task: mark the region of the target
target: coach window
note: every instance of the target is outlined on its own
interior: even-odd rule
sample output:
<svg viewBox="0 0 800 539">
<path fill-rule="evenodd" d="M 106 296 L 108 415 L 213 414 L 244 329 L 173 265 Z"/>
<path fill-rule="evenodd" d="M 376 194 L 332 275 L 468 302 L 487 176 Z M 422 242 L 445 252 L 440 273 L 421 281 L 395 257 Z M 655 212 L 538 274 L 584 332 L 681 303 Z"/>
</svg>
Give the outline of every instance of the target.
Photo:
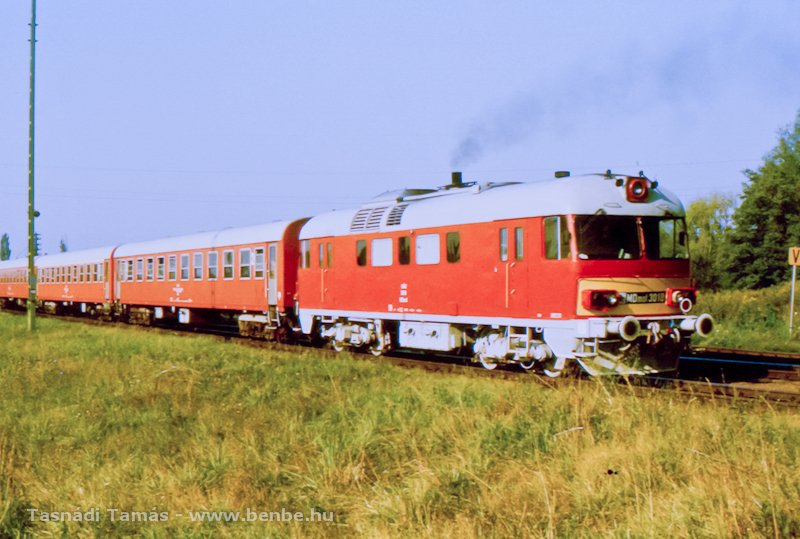
<svg viewBox="0 0 800 539">
<path fill-rule="evenodd" d="M 180 263 L 181 265 L 180 270 L 181 280 L 184 281 L 189 280 L 190 270 L 190 266 L 189 262 L 190 258 L 189 254 L 182 254 Z"/>
<path fill-rule="evenodd" d="M 366 240 L 357 240 L 357 265 L 362 267 L 367 265 L 367 244 Z"/>
<path fill-rule="evenodd" d="M 507 261 L 508 257 L 508 232 L 507 228 L 501 228 L 500 231 L 499 245 L 500 249 L 499 253 L 501 261 Z"/>
<path fill-rule="evenodd" d="M 428 234 L 418 236 L 416 240 L 416 249 L 415 258 L 418 265 L 429 265 L 438 264 L 440 261 L 440 239 L 438 234 Z"/>
<path fill-rule="evenodd" d="M 391 238 L 383 238 L 381 239 L 376 239 L 372 240 L 371 245 L 372 256 L 371 257 L 371 265 L 375 267 L 384 267 L 392 265 L 392 245 L 393 243 Z"/>
<path fill-rule="evenodd" d="M 566 259 L 570 257 L 570 235 L 567 224 L 567 220 L 565 216 L 556 216 L 552 217 L 548 217 L 544 219 L 545 229 L 545 253 L 547 259 Z"/>
<path fill-rule="evenodd" d="M 265 263 L 264 248 L 256 248 L 255 251 L 255 258 L 254 279 L 264 279 L 264 267 Z"/>
<path fill-rule="evenodd" d="M 460 261 L 460 232 L 451 232 L 446 234 L 447 259 L 448 263 L 456 263 Z"/>
<path fill-rule="evenodd" d="M 194 253 L 193 258 L 193 280 L 202 280 L 203 274 L 203 253 Z"/>
<path fill-rule="evenodd" d="M 124 282 L 125 280 L 124 266 L 125 267 L 124 261 L 118 261 L 116 274 L 116 278 L 117 282 Z"/>
<path fill-rule="evenodd" d="M 300 267 L 302 268 L 310 268 L 310 240 L 301 240 Z"/>
<path fill-rule="evenodd" d="M 73 276 L 72 281 L 73 283 L 77 283 L 78 281 L 78 272 L 77 265 L 74 265 L 73 268 Z"/>
<path fill-rule="evenodd" d="M 519 261 L 523 260 L 524 256 L 524 235 L 522 226 L 515 228 L 515 260 Z"/>
<path fill-rule="evenodd" d="M 83 283 L 84 281 L 84 265 L 82 264 L 80 265 L 79 266 L 79 281 L 77 282 Z"/>
<path fill-rule="evenodd" d="M 169 259 L 168 265 L 169 263 L 168 270 L 168 280 L 175 281 L 177 276 L 177 255 L 170 255 L 168 261 Z"/>
<path fill-rule="evenodd" d="M 153 281 L 154 275 L 154 259 L 151 257 L 146 259 L 146 277 L 147 281 Z"/>
<path fill-rule="evenodd" d="M 409 236 L 398 237 L 398 263 L 401 265 L 409 265 L 411 257 L 411 244 Z"/>
<path fill-rule="evenodd" d="M 210 251 L 208 254 L 208 280 L 217 280 L 217 258 L 218 256 L 216 251 Z"/>
<path fill-rule="evenodd" d="M 157 257 L 157 281 L 163 281 L 165 276 L 165 257 Z"/>
<path fill-rule="evenodd" d="M 223 252 L 223 279 L 228 280 L 233 279 L 233 250 L 227 250 Z"/>
<path fill-rule="evenodd" d="M 140 258 L 136 260 L 136 281 L 139 282 L 143 280 L 144 276 L 144 262 L 142 258 Z"/>
<path fill-rule="evenodd" d="M 332 243 L 328 242 L 327 245 L 327 265 L 329 268 L 332 267 Z"/>
<path fill-rule="evenodd" d="M 250 279 L 251 275 L 251 251 L 248 247 L 248 249 L 240 249 L 239 253 L 240 255 L 240 260 L 239 264 L 240 268 L 240 279 Z"/>
<path fill-rule="evenodd" d="M 134 260 L 132 259 L 127 261 L 127 278 L 126 280 L 130 282 L 134 281 Z"/>
<path fill-rule="evenodd" d="M 96 263 L 94 264 L 93 265 L 93 282 L 98 282 L 98 264 Z"/>
</svg>

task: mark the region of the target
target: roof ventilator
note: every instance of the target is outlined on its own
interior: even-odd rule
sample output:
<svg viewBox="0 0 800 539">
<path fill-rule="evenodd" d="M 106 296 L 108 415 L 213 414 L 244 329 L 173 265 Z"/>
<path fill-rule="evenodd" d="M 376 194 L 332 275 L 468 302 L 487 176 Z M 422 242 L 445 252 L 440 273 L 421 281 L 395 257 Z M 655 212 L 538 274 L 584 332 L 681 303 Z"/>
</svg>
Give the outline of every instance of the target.
<svg viewBox="0 0 800 539">
<path fill-rule="evenodd" d="M 401 224 L 402 216 L 405 210 L 408 206 L 408 204 L 402 204 L 394 207 L 390 212 L 387 219 L 386 226 L 396 226 Z"/>
<path fill-rule="evenodd" d="M 383 207 L 362 209 L 357 212 L 351 222 L 350 228 L 350 232 L 356 232 L 362 230 L 376 230 L 380 228 L 382 218 L 388 207 L 384 206 Z"/>
</svg>

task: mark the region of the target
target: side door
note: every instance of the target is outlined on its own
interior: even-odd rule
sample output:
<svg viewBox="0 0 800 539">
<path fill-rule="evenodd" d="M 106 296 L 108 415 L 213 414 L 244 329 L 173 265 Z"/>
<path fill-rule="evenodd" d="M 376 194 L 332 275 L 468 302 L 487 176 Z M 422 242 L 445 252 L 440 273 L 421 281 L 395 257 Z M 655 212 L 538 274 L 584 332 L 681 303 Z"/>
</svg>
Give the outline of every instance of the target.
<svg viewBox="0 0 800 539">
<path fill-rule="evenodd" d="M 267 301 L 269 305 L 277 305 L 277 301 L 278 261 L 278 247 L 277 243 L 272 243 L 268 245 L 267 268 Z"/>
</svg>

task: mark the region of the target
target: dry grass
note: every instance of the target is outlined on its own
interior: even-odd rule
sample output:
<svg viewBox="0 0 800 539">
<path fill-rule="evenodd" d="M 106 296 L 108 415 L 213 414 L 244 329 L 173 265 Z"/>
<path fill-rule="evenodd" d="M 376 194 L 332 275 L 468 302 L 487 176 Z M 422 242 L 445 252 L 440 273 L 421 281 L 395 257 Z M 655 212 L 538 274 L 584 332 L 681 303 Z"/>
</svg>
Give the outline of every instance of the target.
<svg viewBox="0 0 800 539">
<path fill-rule="evenodd" d="M 0 537 L 380 537 L 789 537 L 800 533 L 800 417 L 796 412 L 757 407 L 676 401 L 657 395 L 642 400 L 631 396 L 624 387 L 590 383 L 556 392 L 532 383 L 493 380 L 401 370 L 383 363 L 320 359 L 311 351 L 298 355 L 257 351 L 204 338 L 161 336 L 130 329 L 100 328 L 43 320 L 36 336 L 26 334 L 23 318 L 0 313 Z M 207 510 L 244 511 L 333 512 L 333 522 L 198 523 L 175 514 Z M 57 512 L 93 508 L 100 509 L 99 522 L 30 522 L 28 507 Z M 108 509 L 170 512 L 167 522 L 110 522 Z"/>
</svg>

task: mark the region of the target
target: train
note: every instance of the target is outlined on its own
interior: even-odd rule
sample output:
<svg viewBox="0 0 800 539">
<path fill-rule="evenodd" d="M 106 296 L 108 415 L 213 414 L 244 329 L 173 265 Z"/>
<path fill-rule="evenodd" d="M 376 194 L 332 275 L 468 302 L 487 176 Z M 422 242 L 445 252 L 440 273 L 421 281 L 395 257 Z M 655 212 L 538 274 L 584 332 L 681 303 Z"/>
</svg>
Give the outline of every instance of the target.
<svg viewBox="0 0 800 539">
<path fill-rule="evenodd" d="M 557 172 L 554 178 L 531 182 L 465 182 L 457 171 L 446 185 L 435 188 L 407 188 L 385 192 L 354 208 L 268 224 L 35 257 L 37 308 L 47 313 L 76 315 L 138 324 L 189 327 L 228 325 L 249 338 L 304 342 L 379 355 L 401 349 L 460 357 L 491 370 L 505 363 L 555 376 L 576 370 L 593 375 L 641 375 L 674 372 L 692 334 L 709 335 L 715 326 L 710 314 L 694 314 L 697 294 L 691 274 L 685 212 L 680 200 L 644 175 L 617 174 L 610 172 L 580 175 Z M 25 308 L 29 292 L 26 259 L 0 262 L 0 308 Z"/>
</svg>

